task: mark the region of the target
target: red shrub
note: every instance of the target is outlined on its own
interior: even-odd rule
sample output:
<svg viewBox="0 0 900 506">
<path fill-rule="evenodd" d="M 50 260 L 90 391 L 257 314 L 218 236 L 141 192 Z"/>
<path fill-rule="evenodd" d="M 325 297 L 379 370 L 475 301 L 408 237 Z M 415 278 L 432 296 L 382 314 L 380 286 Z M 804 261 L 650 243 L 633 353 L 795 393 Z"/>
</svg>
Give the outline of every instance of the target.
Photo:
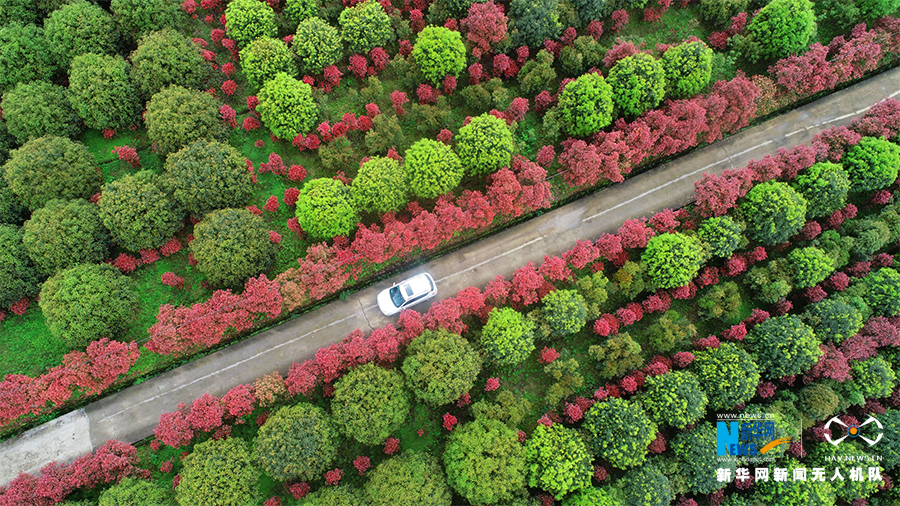
<svg viewBox="0 0 900 506">
<path fill-rule="evenodd" d="M 124 145 L 113 148 L 111 152 L 117 154 L 119 160 L 127 163 L 133 167 L 136 168 L 140 167 L 140 163 L 139 156 L 136 149 L 127 145 Z"/>
<path fill-rule="evenodd" d="M 183 288 L 183 286 L 185 279 L 176 275 L 171 272 L 166 272 L 161 275 L 161 282 L 166 285 L 172 287 L 179 288 Z"/>
<path fill-rule="evenodd" d="M 399 439 L 391 437 L 386 440 L 384 448 L 384 453 L 388 455 L 392 455 L 399 450 Z"/>
<path fill-rule="evenodd" d="M 264 210 L 270 212 L 277 212 L 279 205 L 279 201 L 277 196 L 271 195 L 267 200 L 264 206 Z"/>
<path fill-rule="evenodd" d="M 553 348 L 549 348 L 545 346 L 541 352 L 538 359 L 541 364 L 549 364 L 556 360 L 561 355 Z"/>
<path fill-rule="evenodd" d="M 409 102 L 409 100 L 406 93 L 398 90 L 396 90 L 390 94 L 391 101 L 392 101 L 395 112 L 398 116 L 402 116 L 406 113 L 403 109 L 403 105 Z"/>
<path fill-rule="evenodd" d="M 332 470 L 325 473 L 325 483 L 328 485 L 338 485 L 340 482 L 344 474 L 343 470 L 336 468 Z"/>
<path fill-rule="evenodd" d="M 624 9 L 620 9 L 613 12 L 611 17 L 612 21 L 612 25 L 610 29 L 613 33 L 617 33 L 627 24 L 629 20 L 629 15 Z"/>
</svg>

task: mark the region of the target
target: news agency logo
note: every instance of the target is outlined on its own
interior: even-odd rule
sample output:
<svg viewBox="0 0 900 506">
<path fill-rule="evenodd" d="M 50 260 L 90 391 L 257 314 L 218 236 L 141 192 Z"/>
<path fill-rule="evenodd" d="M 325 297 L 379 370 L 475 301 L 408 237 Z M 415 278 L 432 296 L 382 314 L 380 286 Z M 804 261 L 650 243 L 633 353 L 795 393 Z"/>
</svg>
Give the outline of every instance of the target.
<svg viewBox="0 0 900 506">
<path fill-rule="evenodd" d="M 775 438 L 775 420 L 756 419 L 736 421 L 717 421 L 717 456 L 752 457 L 765 454 L 774 448 L 782 444 L 787 444 L 791 442 L 790 438 Z"/>
<path fill-rule="evenodd" d="M 883 426 L 878 420 L 871 416 L 866 421 L 858 425 L 847 425 L 838 418 L 834 417 L 829 420 L 824 427 L 826 429 L 825 436 L 828 443 L 836 446 L 849 437 L 852 438 L 859 438 L 867 442 L 871 447 L 879 442 L 883 436 Z M 862 435 L 862 428 L 870 423 L 874 423 L 879 430 L 874 440 Z M 845 431 L 845 435 L 837 439 L 833 440 L 830 432 L 832 423 L 842 426 Z"/>
</svg>

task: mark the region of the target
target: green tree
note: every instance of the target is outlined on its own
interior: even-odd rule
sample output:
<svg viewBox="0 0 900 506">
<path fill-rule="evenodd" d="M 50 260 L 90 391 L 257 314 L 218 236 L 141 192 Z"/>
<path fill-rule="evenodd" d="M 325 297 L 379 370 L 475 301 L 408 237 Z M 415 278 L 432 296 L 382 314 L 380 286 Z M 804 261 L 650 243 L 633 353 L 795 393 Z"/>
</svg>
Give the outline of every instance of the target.
<svg viewBox="0 0 900 506">
<path fill-rule="evenodd" d="M 647 330 L 645 337 L 653 350 L 663 352 L 668 352 L 680 344 L 697 336 L 698 332 L 696 328 L 688 318 L 673 310 L 668 310 L 660 317 L 658 321 L 650 326 Z M 639 363 L 633 367 L 639 367 Z"/>
<path fill-rule="evenodd" d="M 732 281 L 727 281 L 712 286 L 706 289 L 702 295 L 698 298 L 698 315 L 707 319 L 717 318 L 724 321 L 736 319 L 740 316 L 740 308 L 742 300 L 739 289 L 736 283 Z"/>
<path fill-rule="evenodd" d="M 150 2 L 143 0 L 111 0 L 110 8 L 125 37 L 130 40 L 138 40 L 143 36 L 155 31 L 170 28 L 178 28 L 183 22 L 181 5 L 177 0 L 158 0 Z"/>
<path fill-rule="evenodd" d="M 621 487 L 625 506 L 668 506 L 674 498 L 670 481 L 654 464 L 648 463 L 628 473 L 629 480 L 623 480 Z"/>
<path fill-rule="evenodd" d="M 108 256 L 109 235 L 102 223 L 97 207 L 82 199 L 68 200 L 51 200 L 42 208 L 35 211 L 24 226 L 23 244 L 35 265 L 45 275 L 51 275 L 58 271 L 80 263 L 98 263 Z"/>
<path fill-rule="evenodd" d="M 2 177 L 0 177 L 0 224 L 20 225 L 24 222 L 28 215 L 28 211 L 22 204 L 19 198 L 6 184 Z"/>
<path fill-rule="evenodd" d="M 896 316 L 900 311 L 900 274 L 892 268 L 885 267 L 871 273 L 862 280 L 862 284 L 866 289 L 863 295 L 865 301 L 871 308 L 876 315 L 883 316 Z"/>
<path fill-rule="evenodd" d="M 598 367 L 601 378 L 611 378 L 621 376 L 628 370 L 640 367 L 644 361 L 641 355 L 641 346 L 626 331 L 616 335 L 608 337 L 602 345 L 593 345 L 589 347 L 589 355 L 599 362 Z"/>
<path fill-rule="evenodd" d="M 171 197 L 158 187 L 155 174 L 149 171 L 141 171 L 135 174 L 124 176 L 105 185 L 99 203 L 100 216 L 105 226 L 110 232 L 113 240 L 121 246 L 132 251 L 143 249 L 154 249 L 160 247 L 181 228 L 184 212 Z"/>
<path fill-rule="evenodd" d="M 286 0 L 283 10 L 285 16 L 292 26 L 296 26 L 306 20 L 315 17 L 319 13 L 320 8 L 317 4 L 316 0 Z"/>
<path fill-rule="evenodd" d="M 595 134 L 612 122 L 613 116 L 613 93 L 612 88 L 601 75 L 594 73 L 588 73 L 567 84 L 559 96 L 559 105 L 560 117 L 565 123 L 567 132 L 572 136 L 585 137 Z"/>
<path fill-rule="evenodd" d="M 742 227 L 729 216 L 723 216 L 706 219 L 700 226 L 698 232 L 699 238 L 707 244 L 711 255 L 722 258 L 727 258 L 731 256 L 734 251 L 738 249 L 744 240 Z"/>
<path fill-rule="evenodd" d="M 346 8 L 340 13 L 339 20 L 343 40 L 347 43 L 351 53 L 367 53 L 373 48 L 383 46 L 394 37 L 391 21 L 379 3 L 374 0 L 367 0 L 354 6 Z"/>
<path fill-rule="evenodd" d="M 650 419 L 661 425 L 670 425 L 677 428 L 683 428 L 688 425 L 696 422 L 705 415 L 708 402 L 708 398 L 701 388 L 699 381 L 692 373 L 685 371 L 676 371 L 666 374 L 648 377 L 645 383 L 645 391 L 641 397 L 641 401 Z"/>
<path fill-rule="evenodd" d="M 592 473 L 591 457 L 587 447 L 577 431 L 565 427 L 558 422 L 549 427 L 538 423 L 533 433 L 527 440 L 525 454 L 528 482 L 529 486 L 543 489 L 558 497 L 590 486 Z"/>
<path fill-rule="evenodd" d="M 573 394 L 583 386 L 583 377 L 579 371 L 579 363 L 575 358 L 568 359 L 558 359 L 549 364 L 544 367 L 544 372 L 547 373 L 554 382 L 548 387 L 545 399 L 545 404 L 550 405 L 556 405 L 563 399 Z"/>
<path fill-rule="evenodd" d="M 195 239 L 190 244 L 190 248 L 199 269 L 213 285 L 236 287 L 242 286 L 247 279 L 269 270 L 275 259 L 277 246 L 269 240 L 269 230 L 263 219 L 246 209 L 223 209 L 211 212 L 194 228 Z"/>
<path fill-rule="evenodd" d="M 819 302 L 809 305 L 803 315 L 805 322 L 811 327 L 818 338 L 823 341 L 832 341 L 839 344 L 847 338 L 856 334 L 862 327 L 864 323 L 863 315 L 859 309 L 842 299 L 837 299 L 832 296 Z"/>
<path fill-rule="evenodd" d="M 800 374 L 806 371 L 816 363 L 823 353 L 819 348 L 820 341 L 816 337 L 812 329 L 798 317 L 793 315 L 785 315 L 770 318 L 754 327 L 748 334 L 746 341 L 753 347 L 760 369 L 770 378 L 779 378 L 785 376 Z"/>
<path fill-rule="evenodd" d="M 807 204 L 805 199 L 786 183 L 770 181 L 758 184 L 749 191 L 738 207 L 739 212 L 748 222 L 747 233 L 750 238 L 766 245 L 774 245 L 784 243 L 792 236 L 799 232 L 805 223 Z"/>
<path fill-rule="evenodd" d="M 140 119 L 141 101 L 130 75 L 131 67 L 120 55 L 112 56 L 88 53 L 73 57 L 69 72 L 69 95 L 72 105 L 89 128 L 104 129 L 121 129 L 136 125 Z"/>
<path fill-rule="evenodd" d="M 463 176 L 463 166 L 459 158 L 448 145 L 432 139 L 422 138 L 405 151 L 405 169 L 408 176 L 410 193 L 418 197 L 428 199 L 433 199 L 455 188 Z"/>
<path fill-rule="evenodd" d="M 275 22 L 275 12 L 267 2 L 259 0 L 234 0 L 228 4 L 225 13 L 227 24 L 227 33 L 237 44 L 241 49 L 247 46 L 253 41 L 262 37 L 274 38 L 277 34 L 277 28 Z"/>
<path fill-rule="evenodd" d="M 407 355 L 402 364 L 402 369 L 411 390 L 418 399 L 432 406 L 440 406 L 454 401 L 472 388 L 481 368 L 481 358 L 467 341 L 458 335 L 443 329 L 427 330 L 413 340 L 407 348 Z"/>
<path fill-rule="evenodd" d="M 810 418 L 813 421 L 823 420 L 828 418 L 836 412 L 840 401 L 832 388 L 824 383 L 813 383 L 800 390 L 798 407 L 802 410 L 803 414 Z"/>
<path fill-rule="evenodd" d="M 225 143 L 207 140 L 196 140 L 167 158 L 165 166 L 166 172 L 159 185 L 172 194 L 175 201 L 194 216 L 201 217 L 214 210 L 229 207 L 242 207 L 253 194 L 253 182 L 246 168 L 243 155 L 236 149 Z"/>
<path fill-rule="evenodd" d="M 444 27 L 428 26 L 418 34 L 412 54 L 421 72 L 432 84 L 439 85 L 446 75 L 452 75 L 455 79 L 466 66 L 466 50 L 459 31 L 450 30 Z"/>
<path fill-rule="evenodd" d="M 5 26 L 9 24 L 23 24 L 21 25 L 33 24 L 40 20 L 40 16 L 33 1 L 31 0 L 0 0 L 0 26 Z"/>
<path fill-rule="evenodd" d="M 411 400 L 401 373 L 394 370 L 387 370 L 372 363 L 366 363 L 352 370 L 335 382 L 335 392 L 331 403 L 332 417 L 344 434 L 366 445 L 376 445 L 381 443 L 394 432 L 398 430 L 407 418 L 411 405 Z"/>
<path fill-rule="evenodd" d="M 698 237 L 677 233 L 665 233 L 652 237 L 649 241 L 642 258 L 652 283 L 658 288 L 667 289 L 685 285 L 696 276 L 706 259 L 707 255 Z"/>
<path fill-rule="evenodd" d="M 541 310 L 542 316 L 549 326 L 551 337 L 556 338 L 568 336 L 580 331 L 586 323 L 586 310 L 584 298 L 575 290 L 556 290 L 546 295 L 542 300 L 543 306 Z"/>
<path fill-rule="evenodd" d="M 852 380 L 847 383 L 851 383 L 851 388 L 857 389 L 865 399 L 876 399 L 890 396 L 897 382 L 896 375 L 891 366 L 883 357 L 877 355 L 865 360 L 854 361 L 851 365 Z"/>
<path fill-rule="evenodd" d="M 123 275 L 115 268 L 107 264 L 80 264 L 59 272 L 48 279 L 41 288 L 39 304 L 51 333 L 54 337 L 64 340 L 71 349 L 83 348 L 96 339 L 121 335 L 135 323 L 140 298 L 132 280 Z"/>
<path fill-rule="evenodd" d="M 518 440 L 517 432 L 500 421 L 488 419 L 479 419 L 459 426 L 450 434 L 443 456 L 449 485 L 472 504 L 488 505 L 511 499 L 525 490 L 525 456 L 524 449 Z"/>
<path fill-rule="evenodd" d="M 460 159 L 466 167 L 466 173 L 475 176 L 486 176 L 504 167 L 509 166 L 512 154 L 515 149 L 515 141 L 505 121 L 489 114 L 483 114 L 472 119 L 470 123 L 460 128 L 457 138 L 457 149 Z"/>
<path fill-rule="evenodd" d="M 166 156 L 197 140 L 206 139 L 213 141 L 223 141 L 227 139 L 227 130 L 219 115 L 219 103 L 205 91 L 190 90 L 174 84 L 154 95 L 148 102 L 146 116 L 147 134 L 157 153 Z"/>
<path fill-rule="evenodd" d="M 349 189 L 339 181 L 329 178 L 318 178 L 306 182 L 301 190 L 297 203 L 296 214 L 300 225 L 312 238 L 321 239 L 329 239 L 335 236 L 347 236 L 358 223 L 358 215 L 353 204 L 353 199 Z"/>
<path fill-rule="evenodd" d="M 32 210 L 38 209 L 52 199 L 88 198 L 100 190 L 101 176 L 94 168 L 95 159 L 84 145 L 61 137 L 45 136 L 30 141 L 18 149 L 11 151 L 10 158 L 3 167 L 3 176 L 9 187 L 21 200 L 24 205 Z"/>
<path fill-rule="evenodd" d="M 515 429 L 520 426 L 525 417 L 531 411 L 531 403 L 524 397 L 517 396 L 512 392 L 508 390 L 502 390 L 497 395 L 497 401 L 493 403 L 488 402 L 485 398 L 473 404 L 471 409 L 472 415 L 475 419 L 496 420 L 504 423 L 511 428 Z"/>
<path fill-rule="evenodd" d="M 850 251 L 853 256 L 862 259 L 867 258 L 883 248 L 891 240 L 892 236 L 891 231 L 887 224 L 881 221 L 873 219 L 860 219 L 848 222 L 844 225 L 843 229 L 847 237 L 853 238 L 853 242 Z"/>
<path fill-rule="evenodd" d="M 0 27 L 0 45 L 3 49 L 0 53 L 0 93 L 13 88 L 17 83 L 38 80 L 50 81 L 56 72 L 59 65 L 52 51 L 52 47 L 45 37 L 43 29 L 32 24 L 24 25 L 14 22 Z"/>
<path fill-rule="evenodd" d="M 13 136 L 9 133 L 5 119 L 0 119 L 0 164 L 4 163 L 8 159 L 10 150 L 14 148 L 17 144 Z M 5 183 L 0 185 L 1 186 L 5 187 Z"/>
<path fill-rule="evenodd" d="M 325 68 L 335 63 L 341 59 L 343 50 L 341 37 L 337 29 L 319 17 L 309 17 L 298 24 L 292 48 L 299 59 L 300 68 L 307 74 L 317 74 Z"/>
<path fill-rule="evenodd" d="M 2 107 L 8 130 L 22 145 L 30 139 L 48 135 L 62 137 L 75 137 L 81 133 L 81 121 L 69 102 L 65 88 L 45 81 L 34 81 L 26 83 L 19 83 L 12 89 L 3 94 Z"/>
<path fill-rule="evenodd" d="M 659 105 L 664 97 L 666 89 L 666 73 L 662 63 L 650 55 L 643 53 L 636 54 L 619 60 L 609 72 L 608 83 L 612 88 L 614 104 L 626 115 L 635 117 Z"/>
<path fill-rule="evenodd" d="M 261 426 L 254 443 L 253 458 L 260 468 L 277 481 L 311 481 L 316 479 L 327 471 L 337 457 L 338 433 L 328 414 L 320 407 L 307 403 L 300 403 L 293 406 L 282 407 Z"/>
<path fill-rule="evenodd" d="M 886 469 L 896 469 L 900 464 L 900 410 L 894 409 L 887 409 L 883 414 L 878 416 L 879 420 L 884 425 L 884 436 L 878 447 L 878 451 L 884 458 L 883 464 Z"/>
<path fill-rule="evenodd" d="M 361 165 L 351 185 L 351 191 L 356 206 L 368 212 L 381 213 L 398 210 L 405 206 L 408 200 L 408 176 L 406 170 L 394 159 L 383 157 L 373 157 Z"/>
<path fill-rule="evenodd" d="M 605 460 L 618 469 L 628 469 L 644 463 L 648 445 L 656 438 L 657 426 L 646 414 L 639 403 L 613 397 L 604 401 L 595 403 L 585 415 L 585 424 L 592 437 L 594 455 Z"/>
<path fill-rule="evenodd" d="M 526 45 L 534 47 L 540 46 L 544 40 L 556 38 L 562 28 L 559 18 L 558 9 L 558 0 L 512 0 L 510 4 L 509 19 L 510 19 L 509 30 L 510 38 L 515 46 Z"/>
<path fill-rule="evenodd" d="M 793 290 L 787 260 L 783 258 L 770 261 L 767 265 L 754 267 L 745 275 L 745 281 L 755 293 L 756 297 L 766 303 L 773 304 L 785 297 Z"/>
<path fill-rule="evenodd" d="M 251 42 L 240 51 L 240 60 L 244 75 L 252 86 L 259 88 L 269 81 L 276 78 L 279 73 L 284 73 L 291 77 L 297 75 L 297 69 L 292 52 L 284 41 L 269 37 L 260 37 Z"/>
<path fill-rule="evenodd" d="M 840 164 L 823 162 L 815 164 L 801 174 L 797 179 L 794 186 L 808 202 L 807 216 L 812 219 L 830 215 L 833 211 L 843 208 L 846 204 L 846 200 L 850 187 L 850 181 L 847 173 Z"/>
<path fill-rule="evenodd" d="M 365 134 L 365 140 L 364 142 L 367 152 L 373 155 L 383 155 L 387 153 L 390 148 L 404 145 L 406 140 L 403 130 L 396 115 L 380 114 L 373 119 L 373 128 Z"/>
<path fill-rule="evenodd" d="M 274 135 L 283 139 L 293 139 L 300 133 L 309 131 L 313 128 L 318 112 L 312 97 L 312 91 L 311 86 L 280 71 L 275 77 L 265 83 L 258 94 L 259 104 L 257 108 L 261 118 Z"/>
<path fill-rule="evenodd" d="M 369 505 L 374 506 L 450 506 L 452 502 L 451 492 L 438 459 L 430 453 L 420 452 L 410 452 L 387 460 L 378 465 L 371 474 L 365 486 L 365 490 Z"/>
<path fill-rule="evenodd" d="M 813 247 L 805 247 L 803 248 L 795 248 L 788 255 L 788 261 L 794 285 L 798 288 L 806 288 L 814 286 L 828 277 L 834 270 L 833 259 L 820 249 Z"/>
<path fill-rule="evenodd" d="M 786 57 L 793 53 L 799 53 L 806 49 L 816 30 L 816 18 L 813 8 L 813 3 L 808 0 L 773 0 L 761 9 L 752 19 L 747 27 L 747 34 L 759 44 L 760 56 L 765 59 L 776 59 Z"/>
<path fill-rule="evenodd" d="M 748 8 L 749 0 L 701 0 L 701 16 L 706 20 L 720 26 L 730 24 L 731 18 L 741 12 L 747 12 Z"/>
<path fill-rule="evenodd" d="M 554 59 L 553 54 L 544 49 L 540 49 L 535 58 L 526 62 L 522 67 L 517 77 L 522 90 L 525 93 L 533 96 L 543 90 L 548 89 L 550 85 L 557 77 L 557 73 L 553 66 Z M 476 90 L 475 86 L 470 85 L 463 89 L 462 94 L 471 89 Z M 610 97 L 610 112 L 612 106 Z M 474 105 L 473 101 L 466 101 Z"/>
<path fill-rule="evenodd" d="M 481 335 L 481 345 L 498 365 L 513 365 L 523 362 L 535 348 L 534 341 L 534 325 L 520 313 L 511 308 L 506 307 L 491 309 Z"/>
<path fill-rule="evenodd" d="M 361 490 L 353 488 L 348 485 L 333 486 L 322 487 L 306 496 L 303 500 L 303 506 L 367 506 Z"/>
<path fill-rule="evenodd" d="M 100 494 L 98 506 L 167 506 L 174 505 L 171 492 L 165 488 L 153 482 L 131 477 L 126 477 Z"/>
<path fill-rule="evenodd" d="M 604 488 L 588 487 L 574 492 L 566 497 L 562 501 L 562 506 L 619 506 L 621 497 L 614 489 L 606 487 Z"/>
<path fill-rule="evenodd" d="M 115 54 L 119 36 L 118 31 L 112 16 L 97 4 L 86 0 L 71 0 L 60 8 L 52 12 L 44 21 L 44 34 L 54 53 L 58 56 L 64 67 L 76 56 L 86 53 L 109 54 Z"/>
<path fill-rule="evenodd" d="M 21 229 L 12 225 L 0 224 L 0 306 L 5 309 L 23 297 L 32 297 L 38 294 L 40 289 L 38 272 L 29 257 L 23 245 L 23 233 Z"/>
<path fill-rule="evenodd" d="M 259 503 L 261 498 L 258 490 L 259 478 L 259 471 L 252 463 L 250 445 L 240 438 L 212 439 L 196 445 L 193 450 L 183 461 L 183 467 L 180 474 L 181 480 L 175 491 L 175 498 L 180 505 L 189 504 L 199 506 L 243 506 Z"/>
<path fill-rule="evenodd" d="M 843 166 L 849 175 L 851 191 L 869 191 L 881 189 L 890 185 L 897 179 L 900 168 L 900 146 L 888 141 L 883 138 L 863 137 L 859 143 L 849 149 L 842 159 Z"/>
<path fill-rule="evenodd" d="M 681 432 L 672 439 L 671 446 L 678 463 L 679 477 L 690 492 L 696 494 L 710 494 L 727 486 L 729 482 L 719 482 L 716 478 L 716 468 L 728 469 L 733 475 L 736 467 L 734 461 L 720 461 L 716 458 L 717 438 L 717 428 L 708 422 L 703 422 L 690 431 Z"/>
<path fill-rule="evenodd" d="M 849 263 L 850 257 L 850 252 L 856 240 L 852 237 L 843 236 L 835 230 L 825 230 L 812 244 L 826 252 L 834 261 L 835 269 L 840 269 Z"/>
<path fill-rule="evenodd" d="M 662 56 L 662 60 L 668 86 L 668 95 L 677 98 L 689 98 L 701 92 L 708 84 L 711 76 L 713 51 L 702 41 L 692 41 L 669 48 Z"/>
<path fill-rule="evenodd" d="M 747 402 L 755 395 L 760 376 L 758 367 L 748 353 L 731 343 L 722 343 L 719 347 L 695 353 L 695 359 L 691 365 L 692 371 L 699 379 L 702 387 L 708 398 L 710 409 L 728 409 L 738 404 Z"/>
<path fill-rule="evenodd" d="M 585 300 L 587 312 L 587 319 L 592 320 L 597 319 L 602 313 L 604 303 L 608 300 L 608 290 L 610 286 L 609 281 L 601 270 L 590 275 L 579 277 L 575 283 L 575 287 Z"/>
<path fill-rule="evenodd" d="M 896 0 L 857 0 L 855 3 L 863 15 L 869 18 L 875 19 L 895 14 L 900 6 L 900 1 Z"/>
<path fill-rule="evenodd" d="M 173 29 L 167 28 L 149 33 L 141 38 L 138 47 L 130 56 L 133 67 L 132 78 L 145 97 L 150 97 L 171 85 L 176 85 L 191 89 L 203 89 L 210 74 L 209 66 L 203 59 L 197 46 L 192 40 Z"/>
</svg>

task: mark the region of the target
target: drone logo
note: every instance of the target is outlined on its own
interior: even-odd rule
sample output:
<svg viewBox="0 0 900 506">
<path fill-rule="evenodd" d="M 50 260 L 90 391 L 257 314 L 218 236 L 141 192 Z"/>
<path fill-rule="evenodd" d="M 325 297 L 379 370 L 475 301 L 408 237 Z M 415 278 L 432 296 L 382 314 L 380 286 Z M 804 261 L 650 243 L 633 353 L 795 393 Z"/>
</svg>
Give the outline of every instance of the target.
<svg viewBox="0 0 900 506">
<path fill-rule="evenodd" d="M 871 446 L 879 442 L 883 436 L 883 432 L 879 432 L 875 438 L 876 439 L 870 439 L 864 436 L 860 433 L 860 429 L 867 424 L 874 422 L 878 429 L 883 431 L 883 426 L 878 420 L 870 416 L 866 421 L 858 425 L 849 425 L 849 426 L 836 417 L 831 418 L 826 424 L 824 428 L 828 430 L 833 422 L 842 426 L 846 429 L 846 435 L 833 441 L 829 432 L 824 433 L 826 440 L 833 445 L 836 446 L 848 437 L 854 438 L 858 437 L 865 441 Z"/>
</svg>

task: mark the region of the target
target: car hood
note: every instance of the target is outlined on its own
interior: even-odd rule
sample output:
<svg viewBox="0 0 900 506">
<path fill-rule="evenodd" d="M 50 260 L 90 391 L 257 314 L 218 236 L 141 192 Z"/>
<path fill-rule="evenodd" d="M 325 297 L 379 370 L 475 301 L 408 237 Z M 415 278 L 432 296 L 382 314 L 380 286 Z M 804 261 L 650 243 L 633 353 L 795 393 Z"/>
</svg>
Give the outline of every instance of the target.
<svg viewBox="0 0 900 506">
<path fill-rule="evenodd" d="M 380 310 L 385 314 L 389 316 L 395 314 L 399 312 L 399 308 L 396 307 L 390 297 L 389 292 L 390 288 L 383 290 L 377 295 L 377 303 Z"/>
</svg>

